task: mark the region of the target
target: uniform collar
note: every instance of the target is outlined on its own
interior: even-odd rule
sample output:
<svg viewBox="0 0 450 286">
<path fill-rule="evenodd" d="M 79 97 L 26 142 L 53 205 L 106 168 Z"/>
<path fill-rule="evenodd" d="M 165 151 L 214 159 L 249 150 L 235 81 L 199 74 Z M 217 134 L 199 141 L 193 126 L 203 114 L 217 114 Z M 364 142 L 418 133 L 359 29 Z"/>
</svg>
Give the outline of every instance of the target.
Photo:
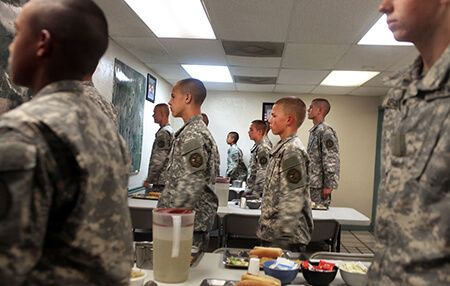
<svg viewBox="0 0 450 286">
<path fill-rule="evenodd" d="M 196 123 L 194 122 L 202 121 L 202 115 L 192 116 L 189 120 L 188 119 L 185 123 L 175 134 L 175 136 L 178 136 L 187 126 Z"/>
<path fill-rule="evenodd" d="M 423 67 L 423 58 L 420 56 L 408 67 L 395 73 L 391 76 L 384 79 L 384 81 L 387 86 L 408 90 L 408 97 L 416 96 L 421 91 L 425 91 L 426 94 L 425 99 L 430 100 L 444 96 L 448 96 L 450 89 L 450 82 L 449 78 L 450 68 L 450 45 L 449 45 L 439 59 L 426 74 L 421 74 Z M 441 90 L 443 92 L 431 93 L 429 92 Z"/>
<path fill-rule="evenodd" d="M 324 120 L 321 121 L 312 127 L 309 131 L 310 132 L 311 132 L 315 131 L 318 127 L 320 125 L 324 123 Z"/>
<path fill-rule="evenodd" d="M 69 80 L 65 80 L 63 81 L 59 81 L 51 83 L 47 85 L 38 92 L 35 97 L 40 97 L 51 94 L 61 92 L 71 92 L 71 93 L 75 92 L 82 93 L 84 89 L 83 85 L 81 81 Z"/>
<path fill-rule="evenodd" d="M 270 154 L 272 155 L 276 153 L 287 143 L 292 140 L 293 140 L 298 137 L 297 133 L 295 133 L 288 136 L 284 139 L 283 140 L 278 142 L 272 149 Z"/>
</svg>

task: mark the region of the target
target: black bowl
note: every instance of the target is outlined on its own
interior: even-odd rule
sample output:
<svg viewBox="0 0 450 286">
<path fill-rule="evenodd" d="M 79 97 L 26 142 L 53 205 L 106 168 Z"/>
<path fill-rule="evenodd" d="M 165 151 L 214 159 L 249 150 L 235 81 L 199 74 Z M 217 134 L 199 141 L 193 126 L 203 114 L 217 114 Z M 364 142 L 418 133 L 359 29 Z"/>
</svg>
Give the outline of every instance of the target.
<svg viewBox="0 0 450 286">
<path fill-rule="evenodd" d="M 261 202 L 259 201 L 256 202 L 252 201 L 247 201 L 246 203 L 249 208 L 252 209 L 257 209 L 261 206 Z"/>
<path fill-rule="evenodd" d="M 335 278 L 339 267 L 335 266 L 333 267 L 333 271 L 329 272 L 317 272 L 306 269 L 302 266 L 301 269 L 303 275 L 305 279 L 309 284 L 313 285 L 322 286 L 326 286 L 330 284 Z M 315 265 L 319 265 L 318 261 L 317 263 L 311 263 L 309 264 Z"/>
</svg>

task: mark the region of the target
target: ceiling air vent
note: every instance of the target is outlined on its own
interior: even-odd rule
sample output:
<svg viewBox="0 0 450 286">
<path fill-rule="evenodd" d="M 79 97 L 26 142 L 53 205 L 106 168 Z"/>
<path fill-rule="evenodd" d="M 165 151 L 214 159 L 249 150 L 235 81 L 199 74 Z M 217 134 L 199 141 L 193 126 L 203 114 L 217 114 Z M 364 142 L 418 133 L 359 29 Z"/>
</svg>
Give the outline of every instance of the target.
<svg viewBox="0 0 450 286">
<path fill-rule="evenodd" d="M 284 47 L 284 43 L 266 42 L 254 42 L 232 41 L 222 41 L 223 46 L 226 54 L 232 56 L 260 57 L 282 57 Z"/>
<path fill-rule="evenodd" d="M 254 84 L 276 84 L 277 77 L 263 77 L 243 76 L 234 76 L 234 81 L 235 83 Z"/>
</svg>

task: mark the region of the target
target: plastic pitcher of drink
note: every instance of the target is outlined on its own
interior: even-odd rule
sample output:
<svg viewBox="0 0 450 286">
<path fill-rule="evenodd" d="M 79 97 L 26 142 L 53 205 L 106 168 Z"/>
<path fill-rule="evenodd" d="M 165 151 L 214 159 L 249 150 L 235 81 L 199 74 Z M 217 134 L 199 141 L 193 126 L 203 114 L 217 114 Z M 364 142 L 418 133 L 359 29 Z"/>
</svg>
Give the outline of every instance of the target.
<svg viewBox="0 0 450 286">
<path fill-rule="evenodd" d="M 226 177 L 217 176 L 216 179 L 215 188 L 215 192 L 218 198 L 218 205 L 221 206 L 228 206 L 229 188 L 230 182 L 230 178 Z"/>
<path fill-rule="evenodd" d="M 190 261 L 192 245 L 194 220 L 195 211 L 183 209 L 157 209 L 153 211 L 153 267 L 154 279 L 160 282 L 169 283 L 178 283 L 186 281 L 189 276 Z"/>
</svg>

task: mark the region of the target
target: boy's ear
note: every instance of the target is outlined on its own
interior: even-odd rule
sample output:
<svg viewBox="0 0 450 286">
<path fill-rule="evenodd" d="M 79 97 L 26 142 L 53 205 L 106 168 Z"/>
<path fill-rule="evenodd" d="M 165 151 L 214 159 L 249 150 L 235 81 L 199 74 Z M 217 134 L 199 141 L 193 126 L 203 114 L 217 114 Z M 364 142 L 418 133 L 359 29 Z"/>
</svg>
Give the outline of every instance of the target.
<svg viewBox="0 0 450 286">
<path fill-rule="evenodd" d="M 37 48 L 37 55 L 41 57 L 47 55 L 51 50 L 51 46 L 53 38 L 52 38 L 51 34 L 48 30 L 44 29 L 42 31 L 41 29 L 39 36 L 39 40 Z"/>
<path fill-rule="evenodd" d="M 295 117 L 293 115 L 289 115 L 287 121 L 287 126 L 289 126 L 293 125 L 295 121 Z"/>
<path fill-rule="evenodd" d="M 193 101 L 192 95 L 191 93 L 187 93 L 186 95 L 185 93 L 185 100 L 187 104 L 191 103 L 192 99 Z"/>
</svg>

